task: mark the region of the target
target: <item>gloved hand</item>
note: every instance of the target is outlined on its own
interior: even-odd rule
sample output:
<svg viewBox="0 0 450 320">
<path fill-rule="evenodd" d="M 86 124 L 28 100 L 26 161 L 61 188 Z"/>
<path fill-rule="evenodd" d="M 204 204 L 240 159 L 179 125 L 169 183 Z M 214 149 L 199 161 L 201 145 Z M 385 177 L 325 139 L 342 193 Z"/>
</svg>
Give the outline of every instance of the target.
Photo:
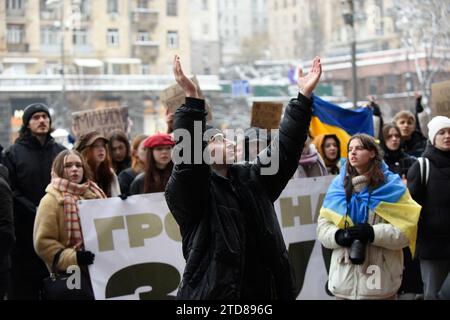
<svg viewBox="0 0 450 320">
<path fill-rule="evenodd" d="M 95 257 L 95 256 L 92 252 L 88 251 L 78 251 L 76 252 L 77 262 L 79 266 L 85 265 L 89 265 L 93 264 Z"/>
<path fill-rule="evenodd" d="M 119 196 L 122 200 L 126 200 L 128 196 L 128 194 L 124 193 L 126 194 L 120 194 Z"/>
<path fill-rule="evenodd" d="M 361 240 L 363 243 L 372 242 L 374 241 L 374 231 L 373 226 L 367 223 L 362 223 L 364 224 L 360 224 L 350 227 L 348 230 L 353 234 L 354 234 L 355 238 Z"/>
<path fill-rule="evenodd" d="M 343 247 L 350 247 L 353 242 L 356 238 L 354 232 L 348 231 L 351 229 L 340 229 L 336 231 L 335 236 L 335 240 L 337 244 Z"/>
</svg>

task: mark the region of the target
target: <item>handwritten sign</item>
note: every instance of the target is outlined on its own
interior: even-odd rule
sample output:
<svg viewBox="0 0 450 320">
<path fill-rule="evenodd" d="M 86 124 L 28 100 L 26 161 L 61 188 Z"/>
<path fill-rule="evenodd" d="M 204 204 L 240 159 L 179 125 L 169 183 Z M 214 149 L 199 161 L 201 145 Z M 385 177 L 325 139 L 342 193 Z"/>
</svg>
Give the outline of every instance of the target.
<svg viewBox="0 0 450 320">
<path fill-rule="evenodd" d="M 434 115 L 438 115 L 450 117 L 450 81 L 443 82 L 437 83 L 432 84 L 432 109 Z"/>
<path fill-rule="evenodd" d="M 253 105 L 252 110 L 251 127 L 256 127 L 264 129 L 278 129 L 281 119 L 281 115 L 283 106 L 282 103 L 266 102 L 254 102 Z"/>
<path fill-rule="evenodd" d="M 169 111 L 169 113 L 174 113 L 181 105 L 185 103 L 185 95 L 184 90 L 177 84 L 175 84 L 161 91 L 160 95 L 160 99 L 162 103 Z M 197 86 L 199 95 L 201 99 L 205 98 L 198 81 L 195 76 L 190 78 L 195 84 Z M 206 109 L 208 112 L 207 120 L 210 121 L 212 120 L 212 114 L 210 106 L 206 102 Z"/>
<path fill-rule="evenodd" d="M 94 130 L 99 131 L 102 135 L 107 136 L 109 132 L 115 129 L 120 129 L 127 133 L 128 119 L 128 108 L 116 108 L 96 109 L 72 113 L 72 130 L 77 138 L 84 133 Z"/>
</svg>

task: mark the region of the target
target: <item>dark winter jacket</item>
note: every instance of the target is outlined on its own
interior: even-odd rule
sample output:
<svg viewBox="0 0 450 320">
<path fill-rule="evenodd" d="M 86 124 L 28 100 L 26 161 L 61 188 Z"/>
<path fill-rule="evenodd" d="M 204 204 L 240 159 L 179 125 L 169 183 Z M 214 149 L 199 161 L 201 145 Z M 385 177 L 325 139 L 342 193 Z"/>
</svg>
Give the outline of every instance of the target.
<svg viewBox="0 0 450 320">
<path fill-rule="evenodd" d="M 8 171 L 6 167 L 0 164 L 0 273 L 7 271 L 10 267 L 10 259 L 9 254 L 13 246 L 15 239 L 14 233 L 13 214 L 13 203 L 12 192 L 9 185 L 8 180 Z"/>
<path fill-rule="evenodd" d="M 52 163 L 57 154 L 66 148 L 59 144 L 49 135 L 45 144 L 41 145 L 37 138 L 27 133 L 17 139 L 14 145 L 10 146 L 5 152 L 4 163 L 8 169 L 14 201 L 14 219 L 16 238 L 16 243 L 13 255 L 17 255 L 24 259 L 28 257 L 37 258 L 33 245 L 33 231 L 36 209 L 40 201 L 45 194 L 45 190 L 51 179 L 51 169 Z"/>
<path fill-rule="evenodd" d="M 312 101 L 299 94 L 298 99 L 292 99 L 286 109 L 279 131 L 279 139 L 275 138 L 271 145 L 260 153 L 255 162 L 231 165 L 226 178 L 214 173 L 206 163 L 196 164 L 176 164 L 166 189 L 166 199 L 169 207 L 180 227 L 182 238 L 183 252 L 186 262 L 184 273 L 178 292 L 178 299 L 295 299 L 298 293 L 295 287 L 295 279 L 273 204 L 279 196 L 296 170 L 304 144 L 310 121 Z M 174 130 L 181 128 L 188 130 L 193 138 L 194 121 L 201 121 L 205 130 L 205 109 L 203 100 L 187 98 L 185 104 L 176 111 L 174 121 Z M 279 170 L 273 175 L 262 175 L 262 170 L 270 155 L 279 153 Z M 191 155 L 193 155 L 196 143 L 192 142 Z M 173 153 L 178 153 L 179 141 Z M 206 148 L 206 141 L 201 146 Z"/>
<path fill-rule="evenodd" d="M 135 177 L 130 186 L 129 193 L 131 195 L 143 194 L 144 192 L 144 187 L 145 173 L 141 173 Z"/>
<path fill-rule="evenodd" d="M 407 154 L 399 149 L 395 151 L 388 149 L 382 141 L 381 146 L 384 152 L 384 160 L 392 172 L 400 175 L 401 177 L 406 176 L 409 169 L 416 160 L 416 158 Z"/>
<path fill-rule="evenodd" d="M 420 157 L 424 151 L 426 146 L 427 140 L 420 131 L 416 130 L 415 130 L 409 140 L 404 140 L 403 138 L 400 145 L 400 149 L 404 152 L 411 156 L 418 157 Z"/>
<path fill-rule="evenodd" d="M 137 174 L 131 167 L 122 171 L 118 176 L 119 183 L 121 192 L 121 194 L 125 195 L 130 195 L 130 188 L 133 181 L 136 178 Z"/>
<path fill-rule="evenodd" d="M 412 196 L 422 207 L 421 216 L 419 222 L 417 245 L 417 253 L 420 259 L 450 259 L 450 156 L 450 152 L 442 151 L 429 144 L 423 156 L 429 159 L 430 166 L 429 173 L 429 180 L 425 187 L 421 182 L 420 166 L 418 162 L 411 167 L 408 173 L 408 188 Z"/>
</svg>

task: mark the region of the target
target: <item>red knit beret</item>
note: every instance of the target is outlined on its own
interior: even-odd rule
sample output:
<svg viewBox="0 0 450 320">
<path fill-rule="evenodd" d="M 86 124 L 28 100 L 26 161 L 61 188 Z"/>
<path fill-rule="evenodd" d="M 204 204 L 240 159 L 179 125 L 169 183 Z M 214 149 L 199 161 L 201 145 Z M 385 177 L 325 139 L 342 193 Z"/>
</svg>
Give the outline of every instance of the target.
<svg viewBox="0 0 450 320">
<path fill-rule="evenodd" d="M 157 133 L 147 138 L 144 143 L 144 147 L 147 148 L 153 148 L 161 146 L 172 146 L 176 145 L 170 134 L 162 133 Z"/>
</svg>

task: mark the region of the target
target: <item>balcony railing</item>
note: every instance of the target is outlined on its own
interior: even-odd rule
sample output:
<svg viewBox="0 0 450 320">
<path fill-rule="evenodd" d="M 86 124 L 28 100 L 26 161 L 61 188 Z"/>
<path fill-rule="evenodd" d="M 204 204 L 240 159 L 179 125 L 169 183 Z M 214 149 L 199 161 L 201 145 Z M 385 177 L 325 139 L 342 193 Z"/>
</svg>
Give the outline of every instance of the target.
<svg viewBox="0 0 450 320">
<path fill-rule="evenodd" d="M 7 43 L 7 51 L 10 52 L 16 52 L 25 53 L 29 51 L 29 44 L 27 43 Z"/>
<path fill-rule="evenodd" d="M 49 20 L 53 21 L 56 20 L 60 20 L 60 11 L 58 10 L 49 11 L 43 10 L 44 11 L 40 11 L 40 19 L 43 20 Z"/>
<path fill-rule="evenodd" d="M 159 16 L 159 11 L 155 9 L 149 9 L 137 8 L 139 9 L 134 9 L 132 13 L 131 12 L 132 21 L 135 25 L 136 23 L 139 27 L 146 28 L 153 28 L 157 25 Z"/>
<path fill-rule="evenodd" d="M 140 59 L 146 60 L 150 59 L 151 60 L 157 58 L 159 54 L 159 42 L 153 41 L 136 41 L 133 45 L 133 56 L 137 58 L 142 58 Z"/>
<path fill-rule="evenodd" d="M 19 9 L 7 9 L 6 12 L 6 17 L 24 17 L 25 15 L 25 9 L 23 8 Z"/>
</svg>

